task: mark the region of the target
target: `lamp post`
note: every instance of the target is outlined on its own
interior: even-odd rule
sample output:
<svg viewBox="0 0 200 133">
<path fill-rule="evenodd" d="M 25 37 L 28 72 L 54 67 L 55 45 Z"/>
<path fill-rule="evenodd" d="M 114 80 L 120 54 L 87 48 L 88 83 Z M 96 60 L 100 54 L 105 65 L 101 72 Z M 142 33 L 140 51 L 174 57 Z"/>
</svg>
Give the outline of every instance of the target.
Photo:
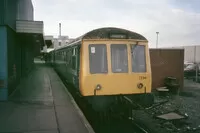
<svg viewBox="0 0 200 133">
<path fill-rule="evenodd" d="M 196 59 L 196 46 L 194 46 L 194 61 L 196 68 L 195 66 L 196 70 L 196 74 L 195 79 L 197 83 L 198 81 L 198 68 L 199 70 L 198 65 Z"/>
<path fill-rule="evenodd" d="M 156 44 L 156 48 L 158 48 L 158 36 L 159 32 L 156 32 L 157 36 Z"/>
</svg>

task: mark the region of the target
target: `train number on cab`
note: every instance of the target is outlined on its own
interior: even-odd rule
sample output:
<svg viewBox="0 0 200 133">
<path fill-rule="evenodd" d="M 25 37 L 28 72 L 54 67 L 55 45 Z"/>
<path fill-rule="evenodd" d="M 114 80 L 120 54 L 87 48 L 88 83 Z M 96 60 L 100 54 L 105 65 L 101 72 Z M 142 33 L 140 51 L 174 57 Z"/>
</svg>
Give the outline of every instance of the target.
<svg viewBox="0 0 200 133">
<path fill-rule="evenodd" d="M 148 78 L 145 76 L 139 76 L 139 80 L 146 80 Z"/>
</svg>

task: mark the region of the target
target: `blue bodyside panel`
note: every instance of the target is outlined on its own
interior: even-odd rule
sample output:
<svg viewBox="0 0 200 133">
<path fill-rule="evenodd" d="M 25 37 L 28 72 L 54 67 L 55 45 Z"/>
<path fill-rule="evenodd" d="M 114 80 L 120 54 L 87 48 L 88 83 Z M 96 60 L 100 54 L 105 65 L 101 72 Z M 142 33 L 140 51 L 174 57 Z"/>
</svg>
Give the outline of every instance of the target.
<svg viewBox="0 0 200 133">
<path fill-rule="evenodd" d="M 3 26 L 0 26 L 0 101 L 2 101 L 7 100 L 8 96 L 7 83 L 7 28 Z"/>
</svg>

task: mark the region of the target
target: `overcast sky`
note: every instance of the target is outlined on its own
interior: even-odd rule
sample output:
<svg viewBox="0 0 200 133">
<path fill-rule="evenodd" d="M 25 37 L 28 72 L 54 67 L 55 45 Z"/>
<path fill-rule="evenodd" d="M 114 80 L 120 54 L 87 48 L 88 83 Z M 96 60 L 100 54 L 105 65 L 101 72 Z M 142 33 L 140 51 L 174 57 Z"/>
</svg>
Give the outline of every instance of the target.
<svg viewBox="0 0 200 133">
<path fill-rule="evenodd" d="M 116 27 L 128 29 L 134 31 L 143 35 L 148 39 L 151 47 L 155 47 L 156 43 L 156 31 L 160 31 L 159 38 L 159 46 L 162 47 L 174 46 L 189 45 L 200 45 L 200 0 L 32 0 L 34 7 L 34 19 L 44 21 L 44 29 L 45 35 L 51 35 L 58 36 L 59 33 L 58 28 L 58 23 L 61 22 L 62 24 L 62 35 L 67 35 L 72 38 L 77 37 L 87 32 L 96 28 L 105 27 Z"/>
</svg>

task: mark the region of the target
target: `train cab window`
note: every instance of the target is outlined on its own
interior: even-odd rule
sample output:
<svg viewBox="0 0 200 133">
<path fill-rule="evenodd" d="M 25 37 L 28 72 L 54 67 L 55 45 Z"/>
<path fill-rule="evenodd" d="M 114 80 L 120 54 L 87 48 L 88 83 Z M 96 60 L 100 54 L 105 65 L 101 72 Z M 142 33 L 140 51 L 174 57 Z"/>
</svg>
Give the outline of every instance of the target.
<svg viewBox="0 0 200 133">
<path fill-rule="evenodd" d="M 111 58 L 112 68 L 112 72 L 117 73 L 127 73 L 128 71 L 128 60 L 127 45 L 125 44 L 111 44 Z"/>
<path fill-rule="evenodd" d="M 143 45 L 138 45 L 135 44 L 131 45 L 132 61 L 132 72 L 146 72 L 146 61 L 145 50 L 145 46 Z"/>
<path fill-rule="evenodd" d="M 89 59 L 90 73 L 93 74 L 102 73 L 106 73 L 108 72 L 107 59 L 107 52 L 106 45 L 104 44 L 90 44 L 89 47 Z"/>
</svg>

